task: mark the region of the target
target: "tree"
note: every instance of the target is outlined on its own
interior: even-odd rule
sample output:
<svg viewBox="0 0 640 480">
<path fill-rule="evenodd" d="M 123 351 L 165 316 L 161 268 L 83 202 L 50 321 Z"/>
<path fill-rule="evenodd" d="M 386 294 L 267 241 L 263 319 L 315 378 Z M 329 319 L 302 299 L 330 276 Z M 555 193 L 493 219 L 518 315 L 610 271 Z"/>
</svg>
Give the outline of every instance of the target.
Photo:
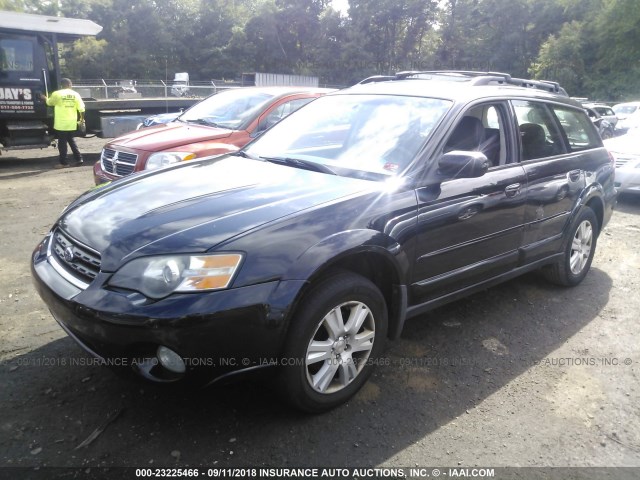
<svg viewBox="0 0 640 480">
<path fill-rule="evenodd" d="M 108 44 L 105 39 L 99 40 L 91 37 L 87 37 L 78 40 L 69 48 L 64 49 L 60 59 L 64 66 L 64 75 L 68 77 L 76 79 L 87 78 L 102 78 L 103 72 L 101 62 Z"/>
<path fill-rule="evenodd" d="M 593 73 L 590 77 L 588 83 L 589 88 L 597 96 L 609 99 L 630 98 L 637 97 L 640 90 L 640 13 L 637 0 L 604 0 L 602 9 L 598 10 L 593 23 L 595 27 L 590 33 L 595 40 L 593 45 L 595 54 L 592 59 Z"/>
<path fill-rule="evenodd" d="M 542 45 L 537 61 L 530 69 L 536 78 L 551 79 L 558 82 L 571 94 L 575 96 L 582 95 L 584 91 L 585 67 L 582 54 L 584 49 L 583 35 L 583 24 L 579 22 L 572 22 L 564 25 L 558 35 L 551 35 L 547 41 Z"/>
<path fill-rule="evenodd" d="M 349 14 L 341 16 L 331 8 L 329 0 L 136 0 L 0 0 L 0 8 L 28 12 L 90 19 L 104 27 L 96 39 L 83 39 L 64 51 L 65 69 L 75 78 L 159 78 L 181 71 L 188 71 L 192 80 L 235 77 L 244 72 L 260 71 L 321 76 L 323 83 L 349 85 L 371 75 L 438 68 L 505 71 L 515 76 L 534 76 L 561 82 L 572 94 L 613 99 L 630 97 L 640 92 L 640 15 L 636 0 L 349 0 Z"/>
<path fill-rule="evenodd" d="M 370 73 L 394 73 L 400 70 L 412 69 L 417 65 L 423 65 L 433 49 L 426 48 L 425 40 L 434 27 L 437 11 L 437 2 L 429 0 L 350 0 L 349 12 L 352 22 L 353 33 L 350 42 L 357 45 L 360 50 L 366 51 L 371 60 Z"/>
</svg>

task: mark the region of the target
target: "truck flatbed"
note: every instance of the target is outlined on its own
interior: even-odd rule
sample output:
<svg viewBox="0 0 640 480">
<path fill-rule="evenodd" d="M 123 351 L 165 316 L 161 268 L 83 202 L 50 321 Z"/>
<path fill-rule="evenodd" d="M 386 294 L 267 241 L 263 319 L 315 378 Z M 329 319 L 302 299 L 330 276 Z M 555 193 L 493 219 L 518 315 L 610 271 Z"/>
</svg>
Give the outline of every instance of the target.
<svg viewBox="0 0 640 480">
<path fill-rule="evenodd" d="M 133 98 L 96 100 L 92 99 L 84 99 L 86 112 L 85 117 L 88 131 L 102 137 L 104 133 L 111 136 L 108 132 L 103 132 L 105 128 L 105 121 L 112 123 L 122 121 L 138 123 L 142 121 L 144 117 L 162 113 L 178 112 L 191 106 L 201 100 L 200 98 L 156 97 L 158 98 Z"/>
</svg>

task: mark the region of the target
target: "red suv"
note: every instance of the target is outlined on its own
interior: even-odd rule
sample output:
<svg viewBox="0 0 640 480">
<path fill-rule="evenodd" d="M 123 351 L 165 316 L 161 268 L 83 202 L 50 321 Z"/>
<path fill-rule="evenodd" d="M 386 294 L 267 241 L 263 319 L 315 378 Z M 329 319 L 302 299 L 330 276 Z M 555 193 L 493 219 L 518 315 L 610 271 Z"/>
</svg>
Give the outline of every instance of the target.
<svg viewBox="0 0 640 480">
<path fill-rule="evenodd" d="M 178 162 L 196 158 L 234 152 L 283 118 L 312 100 L 331 91 L 327 89 L 300 87 L 255 87 L 229 90 L 213 95 L 194 105 L 170 123 L 128 133 L 107 143 L 102 151 L 100 161 L 94 165 L 94 178 L 96 185 L 114 180 L 138 171 L 154 169 Z"/>
</svg>

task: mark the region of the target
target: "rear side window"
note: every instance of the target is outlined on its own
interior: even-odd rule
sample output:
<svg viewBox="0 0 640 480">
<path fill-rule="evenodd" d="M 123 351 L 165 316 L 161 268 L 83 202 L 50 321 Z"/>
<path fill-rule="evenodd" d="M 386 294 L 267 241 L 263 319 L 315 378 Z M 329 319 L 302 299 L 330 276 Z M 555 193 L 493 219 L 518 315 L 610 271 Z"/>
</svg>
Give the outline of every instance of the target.
<svg viewBox="0 0 640 480">
<path fill-rule="evenodd" d="M 526 161 L 534 159 L 543 158 L 565 153 L 564 143 L 555 117 L 548 106 L 542 102 L 524 101 L 512 101 L 516 113 L 520 135 L 522 154 L 522 159 Z"/>
<path fill-rule="evenodd" d="M 559 106 L 552 106 L 553 109 L 565 133 L 569 143 L 570 150 L 573 152 L 599 147 L 601 143 L 600 138 L 592 122 L 583 111 Z"/>
<path fill-rule="evenodd" d="M 594 108 L 599 114 L 605 116 L 603 115 L 610 116 L 614 116 L 615 114 L 611 108 L 603 107 L 594 107 Z"/>
</svg>

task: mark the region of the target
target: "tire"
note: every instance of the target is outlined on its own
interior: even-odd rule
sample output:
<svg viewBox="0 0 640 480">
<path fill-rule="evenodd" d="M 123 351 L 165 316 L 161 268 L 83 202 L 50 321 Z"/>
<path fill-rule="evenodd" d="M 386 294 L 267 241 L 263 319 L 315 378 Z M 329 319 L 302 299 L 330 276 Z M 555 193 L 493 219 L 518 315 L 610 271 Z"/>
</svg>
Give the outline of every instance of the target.
<svg viewBox="0 0 640 480">
<path fill-rule="evenodd" d="M 379 289 L 368 279 L 352 273 L 338 273 L 323 280 L 306 295 L 293 315 L 285 347 L 280 374 L 281 392 L 293 406 L 307 412 L 317 413 L 331 409 L 347 401 L 363 386 L 384 349 L 388 324 L 386 303 Z"/>
<path fill-rule="evenodd" d="M 574 286 L 582 282 L 589 270 L 594 256 L 599 230 L 598 220 L 593 210 L 589 207 L 584 207 L 573 222 L 564 245 L 564 255 L 562 261 L 548 266 L 543 269 L 544 276 L 553 283 L 564 286 Z"/>
</svg>

